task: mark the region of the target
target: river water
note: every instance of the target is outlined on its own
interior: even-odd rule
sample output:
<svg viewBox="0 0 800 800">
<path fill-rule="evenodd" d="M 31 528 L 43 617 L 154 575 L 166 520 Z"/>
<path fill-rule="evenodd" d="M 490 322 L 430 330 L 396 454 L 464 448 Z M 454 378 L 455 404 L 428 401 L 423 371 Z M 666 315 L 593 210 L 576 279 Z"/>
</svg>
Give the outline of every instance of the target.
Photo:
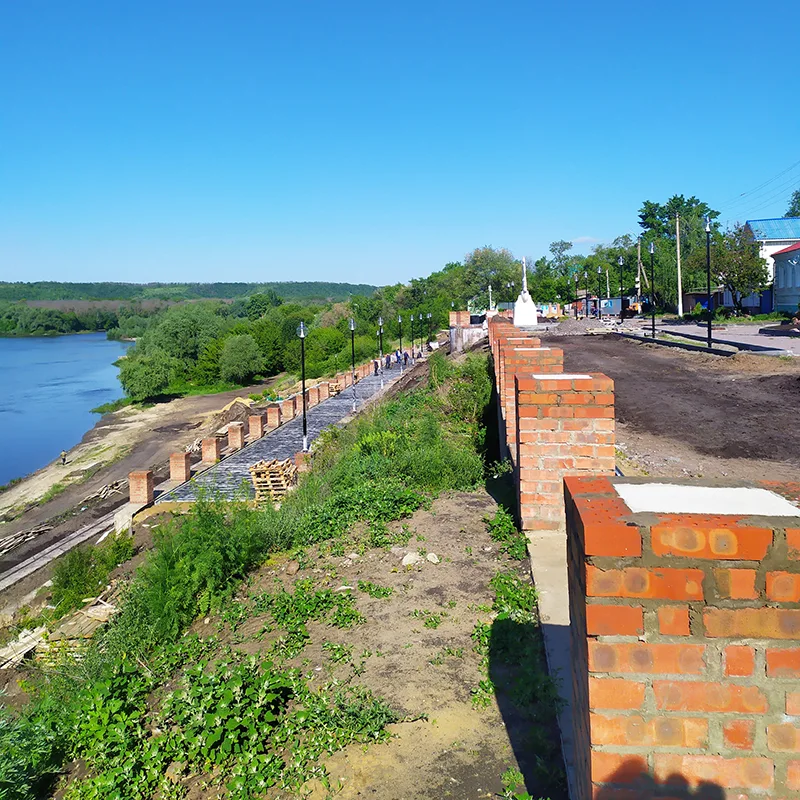
<svg viewBox="0 0 800 800">
<path fill-rule="evenodd" d="M 52 337 L 0 338 L 0 485 L 34 471 L 57 459 L 62 449 L 69 451 L 100 418 L 90 410 L 124 395 L 118 380 L 118 370 L 113 364 L 126 350 L 130 343 L 107 340 L 104 332 Z"/>
</svg>

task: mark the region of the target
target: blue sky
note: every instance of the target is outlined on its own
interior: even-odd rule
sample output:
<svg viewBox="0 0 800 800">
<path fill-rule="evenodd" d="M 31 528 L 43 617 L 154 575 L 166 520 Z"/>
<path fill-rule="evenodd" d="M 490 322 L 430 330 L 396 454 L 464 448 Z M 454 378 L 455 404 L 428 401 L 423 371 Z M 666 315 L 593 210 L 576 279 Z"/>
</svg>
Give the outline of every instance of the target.
<svg viewBox="0 0 800 800">
<path fill-rule="evenodd" d="M 576 240 L 576 252 L 638 228 L 636 212 L 644 199 L 663 201 L 674 193 L 699 196 L 731 220 L 783 215 L 791 190 L 800 187 L 800 119 L 796 53 L 780 33 L 798 28 L 800 4 L 792 2 L 603 2 L 357 2 L 346 0 L 307 2 L 172 0 L 165 2 L 0 0 L 0 280 L 335 280 L 384 284 L 426 274 L 482 245 L 510 248 L 516 255 L 540 256 L 555 239 Z M 795 164 L 787 173 L 758 191 L 739 197 Z"/>
</svg>

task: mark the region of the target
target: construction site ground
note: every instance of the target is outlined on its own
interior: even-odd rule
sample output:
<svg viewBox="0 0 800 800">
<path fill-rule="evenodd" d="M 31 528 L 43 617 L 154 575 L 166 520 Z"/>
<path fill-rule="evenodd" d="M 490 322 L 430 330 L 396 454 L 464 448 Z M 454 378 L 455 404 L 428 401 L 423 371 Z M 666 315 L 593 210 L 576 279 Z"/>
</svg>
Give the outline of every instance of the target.
<svg viewBox="0 0 800 800">
<path fill-rule="evenodd" d="M 639 343 L 612 335 L 543 337 L 543 341 L 563 349 L 565 369 L 571 372 L 601 372 L 614 379 L 617 428 L 618 465 L 624 473 L 662 477 L 699 477 L 732 480 L 795 481 L 800 463 L 800 427 L 797 422 L 800 405 L 800 359 L 780 358 L 750 354 L 723 357 Z"/>
</svg>

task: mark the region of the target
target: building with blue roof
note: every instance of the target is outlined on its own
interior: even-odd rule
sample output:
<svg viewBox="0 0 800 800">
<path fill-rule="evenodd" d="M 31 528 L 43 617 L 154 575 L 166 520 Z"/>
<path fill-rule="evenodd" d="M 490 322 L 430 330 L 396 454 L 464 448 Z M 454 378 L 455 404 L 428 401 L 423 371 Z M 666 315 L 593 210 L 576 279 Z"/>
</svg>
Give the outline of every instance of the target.
<svg viewBox="0 0 800 800">
<path fill-rule="evenodd" d="M 775 267 L 773 255 L 777 252 L 793 245 L 800 243 L 800 217 L 782 217 L 769 219 L 747 220 L 745 225 L 752 232 L 754 239 L 760 243 L 760 255 L 766 259 L 770 280 L 773 280 Z"/>
</svg>

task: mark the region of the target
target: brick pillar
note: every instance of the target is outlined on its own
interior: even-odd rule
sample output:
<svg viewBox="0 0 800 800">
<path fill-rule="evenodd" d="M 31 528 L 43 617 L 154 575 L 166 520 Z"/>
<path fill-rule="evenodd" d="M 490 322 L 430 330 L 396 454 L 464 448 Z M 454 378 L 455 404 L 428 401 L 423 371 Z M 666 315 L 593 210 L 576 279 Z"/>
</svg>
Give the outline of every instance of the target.
<svg viewBox="0 0 800 800">
<path fill-rule="evenodd" d="M 635 514 L 621 497 L 628 483 L 625 479 L 566 478 L 565 483 L 571 623 L 576 796 L 603 798 L 660 797 L 793 798 L 800 789 L 800 562 L 798 517 L 700 513 L 703 503 L 727 489 L 700 485 L 664 486 L 661 480 L 634 487 L 668 499 L 672 514 L 649 510 L 645 502 Z M 695 493 L 690 513 L 683 513 L 680 496 L 689 488 Z M 714 504 L 716 508 L 729 507 L 730 495 Z M 753 501 L 766 511 L 772 499 Z M 685 785 L 686 792 L 668 788 Z"/>
<path fill-rule="evenodd" d="M 278 404 L 271 404 L 266 408 L 267 426 L 270 430 L 279 427 L 282 421 L 281 418 L 281 406 Z"/>
<path fill-rule="evenodd" d="M 220 460 L 221 454 L 221 441 L 218 437 L 213 437 L 202 440 L 202 463 L 207 464 L 213 464 Z"/>
<path fill-rule="evenodd" d="M 281 415 L 281 421 L 282 423 L 287 421 L 293 419 L 296 413 L 296 398 L 293 396 L 282 401 L 280 405 Z"/>
<path fill-rule="evenodd" d="M 352 372 L 348 371 L 337 377 L 339 378 L 340 384 L 344 389 L 352 385 Z"/>
<path fill-rule="evenodd" d="M 308 397 L 308 406 L 311 407 L 317 405 L 320 401 L 320 394 L 319 389 L 316 385 L 307 389 Z"/>
<path fill-rule="evenodd" d="M 513 347 L 509 345 L 501 349 L 499 371 L 502 376 L 503 389 L 498 399 L 504 411 L 504 441 L 508 455 L 515 466 L 517 462 L 516 425 L 516 376 L 524 377 L 530 374 L 559 374 L 563 372 L 563 351 L 555 348 L 539 347 Z"/>
<path fill-rule="evenodd" d="M 311 452 L 305 452 L 301 451 L 296 453 L 294 458 L 295 464 L 299 473 L 309 472 L 311 470 L 312 458 Z"/>
<path fill-rule="evenodd" d="M 148 505 L 153 503 L 154 497 L 154 478 L 152 470 L 138 470 L 129 473 L 129 499 L 131 503 Z"/>
<path fill-rule="evenodd" d="M 523 531 L 552 530 L 564 532 L 564 513 L 562 479 L 567 475 L 592 474 L 614 474 L 615 465 L 614 442 L 614 410 L 613 381 L 602 374 L 580 375 L 534 375 L 524 377 L 516 376 L 517 433 L 518 461 L 516 473 L 519 496 L 519 517 Z"/>
<path fill-rule="evenodd" d="M 318 384 L 317 388 L 319 392 L 319 399 L 321 403 L 324 400 L 329 398 L 330 394 L 330 386 L 329 382 L 323 382 Z"/>
<path fill-rule="evenodd" d="M 228 432 L 228 446 L 230 450 L 238 450 L 243 448 L 245 443 L 245 435 L 244 431 L 245 427 L 243 422 L 234 422 L 229 424 L 227 434 Z"/>
<path fill-rule="evenodd" d="M 249 435 L 252 441 L 263 437 L 266 429 L 266 419 L 264 414 L 256 414 L 248 417 Z"/>
<path fill-rule="evenodd" d="M 183 483 L 189 480 L 191 476 L 191 454 L 187 452 L 177 452 L 170 455 L 170 480 Z"/>
</svg>

